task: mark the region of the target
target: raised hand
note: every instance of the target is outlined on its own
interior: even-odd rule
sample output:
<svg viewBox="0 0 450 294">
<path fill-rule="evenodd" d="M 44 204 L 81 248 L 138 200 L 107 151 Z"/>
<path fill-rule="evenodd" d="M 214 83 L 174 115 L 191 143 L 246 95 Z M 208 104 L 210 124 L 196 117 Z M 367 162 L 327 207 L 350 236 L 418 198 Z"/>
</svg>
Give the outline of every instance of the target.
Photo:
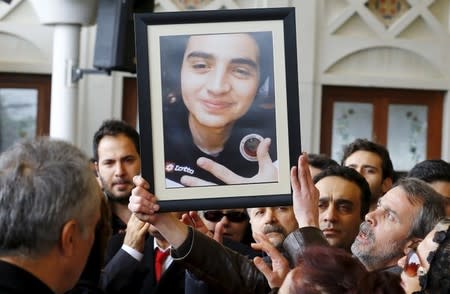
<svg viewBox="0 0 450 294">
<path fill-rule="evenodd" d="M 159 209 L 155 195 L 154 195 L 148 191 L 149 185 L 147 181 L 140 176 L 136 176 L 132 179 L 135 186 L 132 191 L 129 202 L 128 207 L 141 221 L 146 222 L 154 223 L 157 219 L 156 213 Z"/>
<path fill-rule="evenodd" d="M 209 172 L 227 184 L 242 184 L 249 183 L 272 182 L 278 180 L 278 168 L 272 161 L 269 154 L 269 149 L 271 142 L 271 138 L 266 138 L 258 145 L 257 152 L 257 156 L 259 168 L 258 173 L 254 176 L 250 178 L 246 178 L 238 175 L 226 167 L 210 159 L 201 156 L 197 161 L 197 165 Z M 183 176 L 181 179 L 181 183 L 186 186 L 202 186 L 215 185 L 214 183 L 208 182 L 198 178 L 190 176 Z"/>
<path fill-rule="evenodd" d="M 271 267 L 260 257 L 255 257 L 253 261 L 255 265 L 258 269 L 266 278 L 271 288 L 279 288 L 283 282 L 290 269 L 288 260 L 276 249 L 268 239 L 268 238 L 261 234 L 254 233 L 254 238 L 259 243 L 252 243 L 251 245 L 253 249 L 259 250 L 263 250 L 270 257 L 272 262 Z"/>
<path fill-rule="evenodd" d="M 294 213 L 299 226 L 300 227 L 304 227 L 308 226 L 319 227 L 319 212 L 318 208 L 319 204 L 319 198 L 320 194 L 318 190 L 315 186 L 312 179 L 309 169 L 306 152 L 298 158 L 298 166 L 291 167 L 291 183 L 293 191 L 293 203 Z"/>
<path fill-rule="evenodd" d="M 174 248 L 178 248 L 187 239 L 188 233 L 188 227 L 184 224 L 172 213 L 158 213 L 160 207 L 157 203 L 156 196 L 148 191 L 149 183 L 139 176 L 134 176 L 133 181 L 136 187 L 132 191 L 128 208 L 142 221 L 152 223 L 160 233 Z"/>
<path fill-rule="evenodd" d="M 209 230 L 196 211 L 191 211 L 188 213 L 186 213 L 182 215 L 181 221 L 185 224 L 193 227 L 197 230 L 211 238 L 220 243 L 223 243 L 223 234 L 224 230 L 222 222 L 217 222 L 215 226 L 214 232 L 210 231 Z"/>
<path fill-rule="evenodd" d="M 137 218 L 136 214 L 132 214 L 127 224 L 126 233 L 124 239 L 124 244 L 129 246 L 134 249 L 142 253 L 144 249 L 145 237 L 148 231 L 150 224 L 143 222 Z"/>
</svg>

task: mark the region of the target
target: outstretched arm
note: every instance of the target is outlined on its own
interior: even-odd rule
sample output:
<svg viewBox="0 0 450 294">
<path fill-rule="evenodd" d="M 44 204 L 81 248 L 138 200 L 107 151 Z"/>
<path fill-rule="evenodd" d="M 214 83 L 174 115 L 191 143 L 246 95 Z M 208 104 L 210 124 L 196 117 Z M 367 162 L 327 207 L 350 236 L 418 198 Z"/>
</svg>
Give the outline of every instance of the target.
<svg viewBox="0 0 450 294">
<path fill-rule="evenodd" d="M 210 159 L 201 156 L 197 161 L 197 165 L 209 172 L 227 184 L 240 184 L 249 183 L 270 182 L 278 180 L 278 169 L 272 161 L 269 153 L 269 149 L 271 142 L 270 138 L 266 138 L 258 145 L 257 152 L 257 156 L 259 168 L 258 173 L 254 176 L 250 178 L 246 178 L 238 175 L 226 167 Z M 186 186 L 197 186 L 214 185 L 214 184 L 192 176 L 183 176 L 181 179 L 181 183 Z"/>
<path fill-rule="evenodd" d="M 243 289 L 248 289 L 248 293 L 265 293 L 267 285 L 263 277 L 248 259 L 247 257 L 226 248 L 195 230 L 189 229 L 189 227 L 177 219 L 173 214 L 167 213 L 158 213 L 159 207 L 156 203 L 156 197 L 145 189 L 149 187 L 147 182 L 137 175 L 133 180 L 136 187 L 132 190 L 132 194 L 130 198 L 129 209 L 139 218 L 154 225 L 163 236 L 172 246 L 176 250 L 171 251 L 172 257 L 183 262 L 186 267 L 200 279 L 204 279 L 219 288 L 229 290 L 230 293 L 239 293 Z"/>
</svg>

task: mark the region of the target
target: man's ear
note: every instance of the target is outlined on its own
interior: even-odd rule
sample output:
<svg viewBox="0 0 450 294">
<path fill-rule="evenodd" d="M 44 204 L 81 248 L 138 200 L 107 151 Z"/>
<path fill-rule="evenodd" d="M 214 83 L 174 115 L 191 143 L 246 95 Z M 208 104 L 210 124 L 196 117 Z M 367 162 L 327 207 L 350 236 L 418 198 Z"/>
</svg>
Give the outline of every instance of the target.
<svg viewBox="0 0 450 294">
<path fill-rule="evenodd" d="M 69 220 L 69 221 L 65 223 L 62 229 L 60 239 L 60 250 L 62 255 L 65 256 L 72 256 L 76 247 L 74 244 L 77 237 L 77 232 L 78 234 L 79 227 L 76 221 L 74 220 Z"/>
<path fill-rule="evenodd" d="M 99 168 L 98 161 L 95 161 L 94 164 L 97 178 L 99 175 Z"/>
<path fill-rule="evenodd" d="M 100 177 L 99 168 L 98 161 L 95 161 L 94 166 L 95 164 L 95 168 L 96 174 L 95 172 L 96 179 L 98 183 L 101 188 L 102 189 L 103 189 L 103 185 L 102 181 Z"/>
<path fill-rule="evenodd" d="M 384 194 L 389 190 L 391 189 L 393 185 L 393 181 L 391 177 L 386 177 L 388 178 L 383 179 L 381 187 L 382 191 L 383 195 Z"/>
</svg>

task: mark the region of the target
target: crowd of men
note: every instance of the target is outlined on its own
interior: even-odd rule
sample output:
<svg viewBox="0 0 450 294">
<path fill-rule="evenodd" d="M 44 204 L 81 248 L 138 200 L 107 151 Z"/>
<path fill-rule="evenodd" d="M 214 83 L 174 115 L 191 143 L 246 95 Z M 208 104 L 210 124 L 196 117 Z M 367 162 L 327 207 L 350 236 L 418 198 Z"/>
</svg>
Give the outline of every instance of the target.
<svg viewBox="0 0 450 294">
<path fill-rule="evenodd" d="M 325 156 L 301 155 L 297 165 L 291 169 L 291 181 L 293 206 L 241 208 L 180 213 L 158 213 L 157 197 L 150 193 L 148 181 L 139 176 L 141 168 L 139 136 L 134 128 L 122 121 L 108 120 L 103 123 L 93 137 L 93 157 L 91 161 L 77 148 L 65 142 L 44 138 L 18 143 L 0 156 L 0 274 L 0 293 L 267 293 L 279 289 L 290 269 L 297 268 L 300 260 L 311 260 L 303 254 L 329 254 L 308 249 L 316 247 L 338 248 L 363 265 L 364 271 L 387 273 L 399 278 L 406 269 L 397 265 L 409 249 L 417 247 L 438 222 L 449 215 L 450 183 L 450 164 L 442 160 L 427 160 L 416 165 L 406 177 L 397 179 L 388 152 L 383 146 L 364 139 L 358 139 L 346 146 L 341 166 Z M 400 286 L 398 279 L 390 282 Z M 313 168 L 319 169 L 312 178 Z M 449 281 L 448 267 L 445 278 Z M 296 275 L 292 272 L 287 280 Z"/>
</svg>

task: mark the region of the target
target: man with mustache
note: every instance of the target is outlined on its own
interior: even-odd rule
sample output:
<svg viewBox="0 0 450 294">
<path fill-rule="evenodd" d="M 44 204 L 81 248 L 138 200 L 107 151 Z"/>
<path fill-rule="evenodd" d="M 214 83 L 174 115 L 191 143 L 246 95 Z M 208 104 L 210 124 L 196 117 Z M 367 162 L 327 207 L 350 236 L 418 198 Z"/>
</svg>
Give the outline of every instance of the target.
<svg viewBox="0 0 450 294">
<path fill-rule="evenodd" d="M 259 270 L 263 268 L 266 272 L 267 265 L 264 261 L 268 261 L 257 256 L 252 263 L 247 257 L 226 248 L 194 229 L 180 222 L 168 213 L 155 213 L 160 209 L 155 196 L 148 191 L 149 185 L 142 177 L 135 177 L 134 182 L 137 187 L 133 189 L 129 209 L 143 221 L 152 223 L 171 245 L 171 255 L 185 266 L 191 273 L 205 281 L 214 288 L 226 293 L 268 293 L 270 283 Z M 282 246 L 293 265 L 297 256 L 302 253 L 305 247 L 312 245 L 329 245 L 318 227 L 318 204 L 319 194 L 312 181 L 306 155 L 300 155 L 297 167 L 291 168 L 291 180 L 293 192 L 293 207 L 273 207 L 253 208 L 249 209 L 252 227 L 256 241 L 255 249 L 265 249 L 267 241 L 278 247 Z M 285 260 L 272 259 L 272 268 L 275 272 L 288 267 Z M 283 276 L 283 273 L 277 273 L 271 276 Z"/>
<path fill-rule="evenodd" d="M 444 197 L 435 191 L 423 181 L 413 178 L 405 178 L 399 180 L 393 188 L 380 198 L 376 209 L 366 214 L 365 221 L 361 224 L 359 233 L 351 247 L 352 252 L 365 266 L 369 271 L 378 270 L 385 270 L 400 274 L 401 270 L 397 265 L 397 261 L 402 257 L 408 248 L 412 248 L 426 236 L 433 228 L 438 221 L 445 216 L 445 212 Z"/>
<path fill-rule="evenodd" d="M 276 247 L 280 247 L 287 235 L 297 229 L 298 225 L 294 214 L 292 206 L 282 206 L 278 207 L 269 207 L 249 208 L 248 210 L 252 232 L 257 234 L 261 234 L 268 238 L 271 243 Z"/>
<path fill-rule="evenodd" d="M 264 235 L 273 246 L 283 251 L 283 242 L 287 235 L 298 228 L 298 225 L 293 212 L 292 206 L 282 206 L 278 207 L 268 207 L 248 208 L 247 212 L 249 216 L 251 228 L 253 233 Z M 186 279 L 186 293 L 220 293 L 224 292 L 222 288 L 214 285 L 210 285 L 196 278 L 192 273 L 188 272 Z M 256 251 L 252 252 L 247 251 L 241 246 L 228 242 L 223 242 L 223 245 L 249 258 L 253 258 L 257 256 Z M 264 260 L 270 263 L 271 261 L 269 257 L 265 255 Z M 225 237 L 222 241 L 226 241 Z"/>
<path fill-rule="evenodd" d="M 133 127 L 122 121 L 118 120 L 106 120 L 100 127 L 94 135 L 93 144 L 93 150 L 95 167 L 104 193 L 110 204 L 112 215 L 112 223 L 113 235 L 125 229 L 131 214 L 127 207 L 132 190 L 134 186 L 132 180 L 134 176 L 140 173 L 141 165 L 139 142 L 139 135 Z"/>
</svg>

